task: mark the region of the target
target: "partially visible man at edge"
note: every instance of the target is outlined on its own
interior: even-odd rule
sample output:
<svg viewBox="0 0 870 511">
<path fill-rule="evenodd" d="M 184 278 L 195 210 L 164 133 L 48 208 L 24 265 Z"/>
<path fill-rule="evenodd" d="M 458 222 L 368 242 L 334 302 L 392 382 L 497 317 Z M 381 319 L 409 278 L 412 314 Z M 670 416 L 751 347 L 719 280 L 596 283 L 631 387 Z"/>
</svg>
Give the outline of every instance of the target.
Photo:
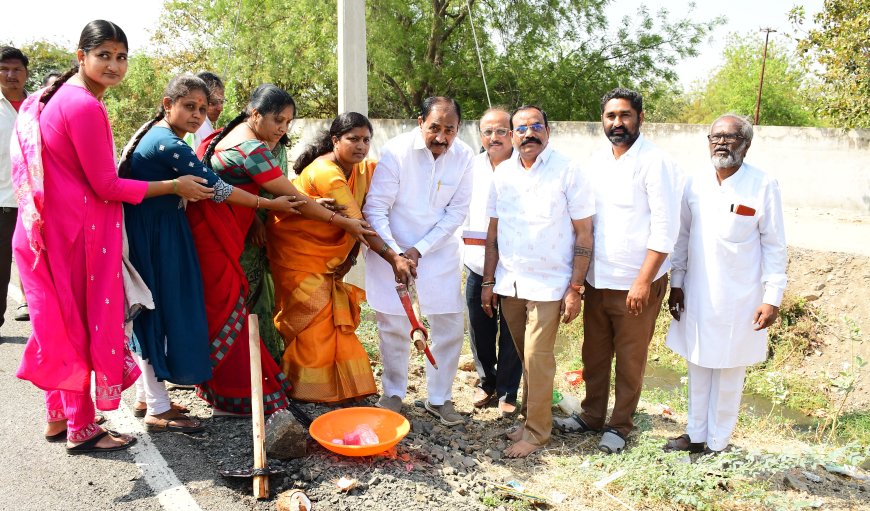
<svg viewBox="0 0 870 511">
<path fill-rule="evenodd" d="M 465 220 L 470 202 L 473 150 L 458 138 L 461 118 L 460 106 L 452 97 L 428 97 L 423 101 L 417 127 L 388 141 L 383 148 L 363 210 L 366 219 L 385 243 L 380 247 L 372 246 L 366 256 L 366 292 L 369 303 L 376 312 L 383 368 L 382 379 L 383 393 L 376 406 L 397 412 L 401 411 L 407 389 L 410 346 L 410 323 L 395 291 L 395 273 L 385 259 L 400 254 L 411 261 L 416 269 L 416 284 L 422 313 L 429 319 L 431 347 L 438 369 L 426 362 L 427 397 L 424 408 L 447 426 L 459 425 L 466 419 L 455 411 L 452 399 L 452 387 L 464 338 L 464 306 L 460 290 L 460 243 L 455 233 Z"/>
<path fill-rule="evenodd" d="M 649 345 L 667 288 L 668 254 L 672 251 L 679 229 L 679 208 L 682 186 L 680 172 L 667 154 L 646 139 L 640 132 L 644 117 L 642 96 L 634 91 L 618 87 L 604 95 L 601 101 L 602 126 L 609 143 L 593 155 L 588 170 L 595 191 L 596 213 L 594 219 L 595 251 L 588 275 L 583 316 L 584 336 L 582 355 L 586 393 L 580 415 L 555 421 L 561 431 L 576 432 L 604 431 L 597 446 L 604 453 L 621 453 L 634 426 L 632 417 L 640 398 Z M 610 420 L 606 421 L 608 407 L 611 366 L 616 357 L 615 402 Z"/>
<path fill-rule="evenodd" d="M 482 408 L 496 401 L 503 416 L 509 416 L 516 411 L 517 394 L 522 372 L 522 366 L 504 316 L 495 309 L 492 315 L 487 315 L 481 306 L 481 289 L 485 250 L 483 244 L 489 221 L 486 209 L 495 168 L 513 154 L 513 147 L 511 142 L 510 113 L 501 108 L 492 108 L 483 113 L 479 123 L 481 142 L 485 150 L 474 158 L 472 195 L 468 218 L 465 225 L 472 235 L 483 232 L 484 240 L 467 239 L 464 248 L 464 261 L 467 272 L 465 295 L 469 322 L 470 346 L 481 383 L 476 387 L 472 402 L 475 407 Z"/>
<path fill-rule="evenodd" d="M 713 172 L 708 168 L 689 177 L 682 202 L 680 234 L 674 251 L 669 309 L 673 318 L 666 341 L 667 346 L 686 359 L 688 368 L 688 421 L 685 434 L 669 440 L 663 448 L 668 451 L 679 451 L 717 453 L 727 448 L 737 421 L 747 367 L 767 359 L 767 329 L 776 319 L 786 285 L 787 250 L 780 190 L 776 180 L 743 160 L 752 142 L 753 128 L 747 120 L 729 113 L 713 122 L 708 136 Z"/>
<path fill-rule="evenodd" d="M 498 166 L 494 174 L 487 210 L 490 220 L 487 236 L 481 298 L 483 310 L 490 316 L 499 305 L 507 322 L 523 365 L 523 403 L 525 422 L 507 435 L 514 443 L 504 451 L 507 457 L 525 457 L 547 444 L 552 430 L 552 394 L 556 366 L 554 348 L 559 322 L 569 323 L 579 315 L 584 288 L 583 284 L 592 256 L 592 216 L 595 212 L 594 195 L 584 172 L 567 157 L 548 146 L 550 130 L 545 112 L 535 105 L 524 105 L 515 110 L 510 120 L 516 150 L 513 156 Z"/>
<path fill-rule="evenodd" d="M 211 72 L 205 71 L 196 74 L 196 76 L 204 81 L 208 88 L 209 94 L 206 118 L 198 130 L 194 133 L 189 133 L 184 137 L 184 141 L 196 151 L 203 140 L 211 134 L 216 129 L 215 126 L 223 110 L 225 99 L 225 92 L 224 85 L 220 77 Z"/>
<path fill-rule="evenodd" d="M 3 291 L 3 298 L 0 302 L 0 326 L 2 326 L 6 309 L 6 295 L 11 276 L 12 252 L 12 239 L 16 225 L 18 207 L 11 176 L 11 163 L 10 147 L 13 129 L 20 107 L 27 95 L 25 87 L 28 76 L 29 58 L 20 49 L 4 45 L 0 50 L 0 112 L 0 287 Z M 19 306 L 14 319 L 21 321 L 29 320 L 28 304 L 24 302 Z"/>
</svg>

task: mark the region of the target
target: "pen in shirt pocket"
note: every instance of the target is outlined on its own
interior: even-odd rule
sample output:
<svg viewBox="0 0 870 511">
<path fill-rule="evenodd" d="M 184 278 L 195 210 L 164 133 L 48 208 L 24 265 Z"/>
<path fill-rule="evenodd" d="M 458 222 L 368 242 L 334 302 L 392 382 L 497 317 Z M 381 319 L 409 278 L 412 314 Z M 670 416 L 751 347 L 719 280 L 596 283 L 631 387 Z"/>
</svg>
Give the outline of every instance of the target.
<svg viewBox="0 0 870 511">
<path fill-rule="evenodd" d="M 731 204 L 730 211 L 738 215 L 745 216 L 754 216 L 756 212 L 756 209 L 740 204 Z"/>
</svg>

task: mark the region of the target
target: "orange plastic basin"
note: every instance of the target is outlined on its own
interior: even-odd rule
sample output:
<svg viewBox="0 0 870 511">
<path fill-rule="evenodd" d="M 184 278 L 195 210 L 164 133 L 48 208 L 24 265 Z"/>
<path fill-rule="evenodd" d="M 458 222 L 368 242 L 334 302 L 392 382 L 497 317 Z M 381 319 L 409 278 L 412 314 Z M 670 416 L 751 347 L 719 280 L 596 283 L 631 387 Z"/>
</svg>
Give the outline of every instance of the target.
<svg viewBox="0 0 870 511">
<path fill-rule="evenodd" d="M 330 451 L 347 456 L 368 456 L 380 453 L 391 448 L 407 435 L 410 429 L 410 424 L 402 415 L 388 410 L 371 407 L 352 407 L 332 411 L 322 415 L 315 419 L 309 428 L 309 433 L 317 442 Z M 380 440 L 378 444 L 360 446 L 335 444 L 331 440 L 343 438 L 344 434 L 353 431 L 359 424 L 368 424 L 374 431 Z"/>
</svg>

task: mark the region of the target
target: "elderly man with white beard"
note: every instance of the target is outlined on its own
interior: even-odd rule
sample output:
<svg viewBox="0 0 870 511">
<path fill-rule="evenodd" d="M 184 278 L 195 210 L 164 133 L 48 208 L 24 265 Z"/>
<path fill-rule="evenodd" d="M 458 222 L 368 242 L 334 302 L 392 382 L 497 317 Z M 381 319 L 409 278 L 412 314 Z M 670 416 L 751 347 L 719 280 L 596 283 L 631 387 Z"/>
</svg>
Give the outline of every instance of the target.
<svg viewBox="0 0 870 511">
<path fill-rule="evenodd" d="M 777 182 L 759 169 L 743 161 L 752 141 L 753 131 L 751 123 L 736 115 L 727 114 L 714 121 L 708 136 L 713 172 L 707 169 L 688 178 L 682 202 L 680 232 L 672 258 L 671 291 L 668 305 L 673 319 L 667 337 L 667 346 L 688 360 L 688 422 L 685 434 L 669 440 L 663 448 L 667 451 L 718 453 L 727 447 L 737 420 L 747 366 L 764 361 L 767 356 L 767 329 L 776 320 L 786 284 L 787 255 L 780 190 Z"/>
</svg>

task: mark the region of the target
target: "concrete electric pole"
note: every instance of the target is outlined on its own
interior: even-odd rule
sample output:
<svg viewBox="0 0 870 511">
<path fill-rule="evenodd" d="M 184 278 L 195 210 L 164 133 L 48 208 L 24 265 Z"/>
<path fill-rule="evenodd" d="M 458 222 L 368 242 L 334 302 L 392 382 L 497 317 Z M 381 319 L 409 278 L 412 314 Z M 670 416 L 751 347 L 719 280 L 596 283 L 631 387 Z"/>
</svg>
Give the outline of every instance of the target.
<svg viewBox="0 0 870 511">
<path fill-rule="evenodd" d="M 338 114 L 353 111 L 368 116 L 367 79 L 366 44 L 365 0 L 338 0 Z"/>
<path fill-rule="evenodd" d="M 767 53 L 769 36 L 770 32 L 776 32 L 776 30 L 769 27 L 766 27 L 759 30 L 765 33 L 765 43 L 764 47 L 762 65 L 755 109 L 754 125 L 759 125 L 760 109 L 760 105 L 761 101 L 763 84 Z"/>
</svg>

